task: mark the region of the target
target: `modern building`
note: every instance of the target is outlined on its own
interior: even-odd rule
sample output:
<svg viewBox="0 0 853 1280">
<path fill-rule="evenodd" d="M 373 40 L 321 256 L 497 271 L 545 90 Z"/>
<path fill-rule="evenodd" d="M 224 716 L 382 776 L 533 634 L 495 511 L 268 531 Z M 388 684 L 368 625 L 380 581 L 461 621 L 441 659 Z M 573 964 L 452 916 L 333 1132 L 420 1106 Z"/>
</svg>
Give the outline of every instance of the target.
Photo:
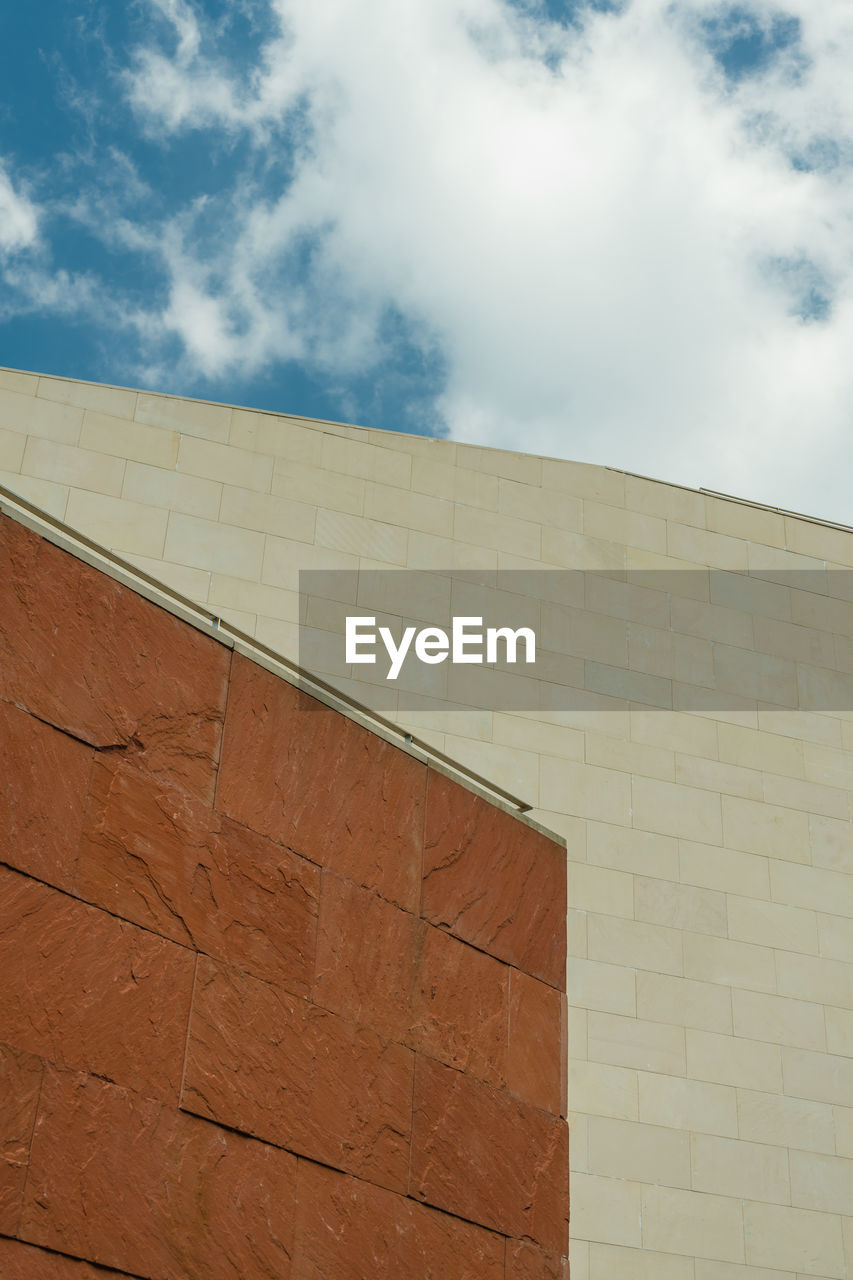
<svg viewBox="0 0 853 1280">
<path fill-rule="evenodd" d="M 853 529 L 605 468 L 15 372 L 0 372 L 0 484 L 274 654 L 312 670 L 410 737 L 409 747 L 462 765 L 518 801 L 532 820 L 566 839 L 568 859 L 568 1008 L 572 1280 L 844 1280 L 853 1266 Z M 377 668 L 340 665 L 341 605 L 365 606 L 394 633 L 427 617 L 406 593 L 424 572 L 464 593 L 516 597 L 517 617 L 534 622 L 545 654 L 534 675 L 498 665 L 488 686 L 439 666 L 391 685 Z"/>
</svg>

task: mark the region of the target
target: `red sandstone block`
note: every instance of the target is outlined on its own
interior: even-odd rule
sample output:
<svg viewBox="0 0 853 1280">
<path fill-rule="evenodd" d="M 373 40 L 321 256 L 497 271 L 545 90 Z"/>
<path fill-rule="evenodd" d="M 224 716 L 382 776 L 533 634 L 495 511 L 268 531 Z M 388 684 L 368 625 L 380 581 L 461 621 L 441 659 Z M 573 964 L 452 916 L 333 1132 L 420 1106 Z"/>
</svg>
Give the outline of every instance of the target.
<svg viewBox="0 0 853 1280">
<path fill-rule="evenodd" d="M 0 779 L 0 860 L 38 878 L 66 889 L 71 889 L 73 868 L 82 829 L 84 807 L 94 752 L 88 747 L 8 703 L 0 701 L 0 758 L 3 764 Z"/>
<path fill-rule="evenodd" d="M 563 1051 L 562 1036 L 563 1026 L 562 1007 L 564 994 L 515 968 L 510 973 L 508 1062 L 506 1081 L 511 1091 L 534 1105 L 557 1115 L 561 1115 Z"/>
<path fill-rule="evenodd" d="M 155 932 L 308 995 L 313 976 L 320 874 L 317 867 L 282 847 L 218 814 L 186 792 L 115 759 L 98 759 L 93 770 L 91 795 L 76 875 L 76 891 L 83 897 Z"/>
<path fill-rule="evenodd" d="M 0 1275 L 5 1280 L 119 1280 L 124 1273 L 92 1266 L 85 1261 L 6 1238 L 0 1238 Z"/>
<path fill-rule="evenodd" d="M 5 1044 L 0 1044 L 0 1232 L 12 1234 L 17 1231 L 27 1173 L 30 1147 L 42 1078 L 43 1065 L 40 1059 L 24 1051 Z M 1 1266 L 0 1275 L 6 1276 Z"/>
<path fill-rule="evenodd" d="M 378 892 L 404 908 L 416 911 L 420 883 L 426 769 L 417 761 L 242 657 L 234 657 L 216 803 L 219 809 L 237 821 L 283 843 L 304 856 Z"/>
<path fill-rule="evenodd" d="M 161 1280 L 245 1280 L 258 1276 L 289 1280 L 296 1169 L 295 1157 L 92 1077 L 46 1070 L 33 1143 L 20 1236 L 29 1242 L 88 1259 L 105 1266 Z"/>
<path fill-rule="evenodd" d="M 178 1099 L 196 958 L 191 952 L 6 868 L 0 868 L 0 1025 L 7 1040 L 56 1064 L 103 1076 L 155 1097 Z"/>
<path fill-rule="evenodd" d="M 96 747 L 118 746 L 140 757 L 150 770 L 168 777 L 212 800 L 230 662 L 230 651 L 142 597 L 4 516 L 0 520 L 0 697 L 27 708 L 39 717 Z"/>
<path fill-rule="evenodd" d="M 490 1086 L 424 1057 L 416 1061 L 410 1194 L 440 1208 L 510 1236 L 530 1238 L 545 1249 L 567 1253 L 568 1189 L 568 1129 L 563 1121 Z"/>
<path fill-rule="evenodd" d="M 431 769 L 427 789 L 422 916 L 457 936 L 562 990 L 565 985 L 566 941 L 566 852 L 559 844 Z"/>
<path fill-rule="evenodd" d="M 292 1280 L 469 1280 L 504 1280 L 504 1239 L 498 1235 L 342 1173 L 299 1159 L 298 1207 Z"/>
<path fill-rule="evenodd" d="M 341 1015 L 374 1028 L 383 1035 L 496 1084 L 503 1084 L 506 1055 L 507 1017 L 507 967 L 362 888 L 326 872 L 323 881 L 314 1001 Z"/>
<path fill-rule="evenodd" d="M 274 986 L 200 957 L 190 1027 L 182 1107 L 308 1157 L 342 1168 L 393 1189 L 406 1189 L 410 1145 L 413 1053 Z"/>
<path fill-rule="evenodd" d="M 506 1280 L 569 1280 L 569 1263 L 567 1258 L 555 1253 L 545 1252 L 528 1242 L 507 1240 L 506 1245 Z"/>
</svg>

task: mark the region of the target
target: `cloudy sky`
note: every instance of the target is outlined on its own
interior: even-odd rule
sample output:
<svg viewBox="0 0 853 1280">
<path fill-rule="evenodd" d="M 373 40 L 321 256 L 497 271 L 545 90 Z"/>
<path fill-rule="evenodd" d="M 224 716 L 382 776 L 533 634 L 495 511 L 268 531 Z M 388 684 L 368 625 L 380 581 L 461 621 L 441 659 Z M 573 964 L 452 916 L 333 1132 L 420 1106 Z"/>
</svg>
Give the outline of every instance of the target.
<svg viewBox="0 0 853 1280">
<path fill-rule="evenodd" d="M 849 0 L 529 0 L 41 0 L 4 6 L 0 24 L 0 364 L 602 463 L 853 523 L 853 6 Z"/>
</svg>

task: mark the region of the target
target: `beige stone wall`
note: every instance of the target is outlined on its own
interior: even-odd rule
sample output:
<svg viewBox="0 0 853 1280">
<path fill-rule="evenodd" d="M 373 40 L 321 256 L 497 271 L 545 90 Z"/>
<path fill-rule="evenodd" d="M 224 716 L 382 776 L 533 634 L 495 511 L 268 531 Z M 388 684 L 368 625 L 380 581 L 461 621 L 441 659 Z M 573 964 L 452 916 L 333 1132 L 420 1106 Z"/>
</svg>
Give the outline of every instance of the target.
<svg viewBox="0 0 853 1280">
<path fill-rule="evenodd" d="M 772 1280 L 853 1275 L 853 713 L 746 709 L 689 713 L 618 704 L 612 709 L 548 714 L 403 712 L 398 718 L 437 747 L 532 803 L 534 817 L 569 837 L 569 964 L 573 1193 L 573 1280 Z M 0 482 L 274 648 L 295 657 L 298 568 L 394 567 L 780 570 L 853 566 L 853 532 L 793 516 L 588 466 L 0 370 Z M 820 648 L 829 633 L 853 636 L 849 610 L 777 583 L 773 606 L 763 617 L 674 595 L 671 604 L 698 645 L 759 643 L 761 626 L 788 637 L 793 661 Z M 394 698 L 366 683 L 363 698 L 395 717 Z"/>
</svg>

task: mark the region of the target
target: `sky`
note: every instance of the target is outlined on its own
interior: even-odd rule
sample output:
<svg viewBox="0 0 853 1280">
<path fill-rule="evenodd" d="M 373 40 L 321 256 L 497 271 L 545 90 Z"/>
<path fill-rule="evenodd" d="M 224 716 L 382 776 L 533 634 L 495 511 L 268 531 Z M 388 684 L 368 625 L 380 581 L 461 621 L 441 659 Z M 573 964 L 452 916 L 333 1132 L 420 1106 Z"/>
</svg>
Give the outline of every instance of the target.
<svg viewBox="0 0 853 1280">
<path fill-rule="evenodd" d="M 604 464 L 853 524 L 853 4 L 845 0 L 374 0 L 44 0 L 4 6 L 0 22 L 0 365 Z"/>
</svg>

